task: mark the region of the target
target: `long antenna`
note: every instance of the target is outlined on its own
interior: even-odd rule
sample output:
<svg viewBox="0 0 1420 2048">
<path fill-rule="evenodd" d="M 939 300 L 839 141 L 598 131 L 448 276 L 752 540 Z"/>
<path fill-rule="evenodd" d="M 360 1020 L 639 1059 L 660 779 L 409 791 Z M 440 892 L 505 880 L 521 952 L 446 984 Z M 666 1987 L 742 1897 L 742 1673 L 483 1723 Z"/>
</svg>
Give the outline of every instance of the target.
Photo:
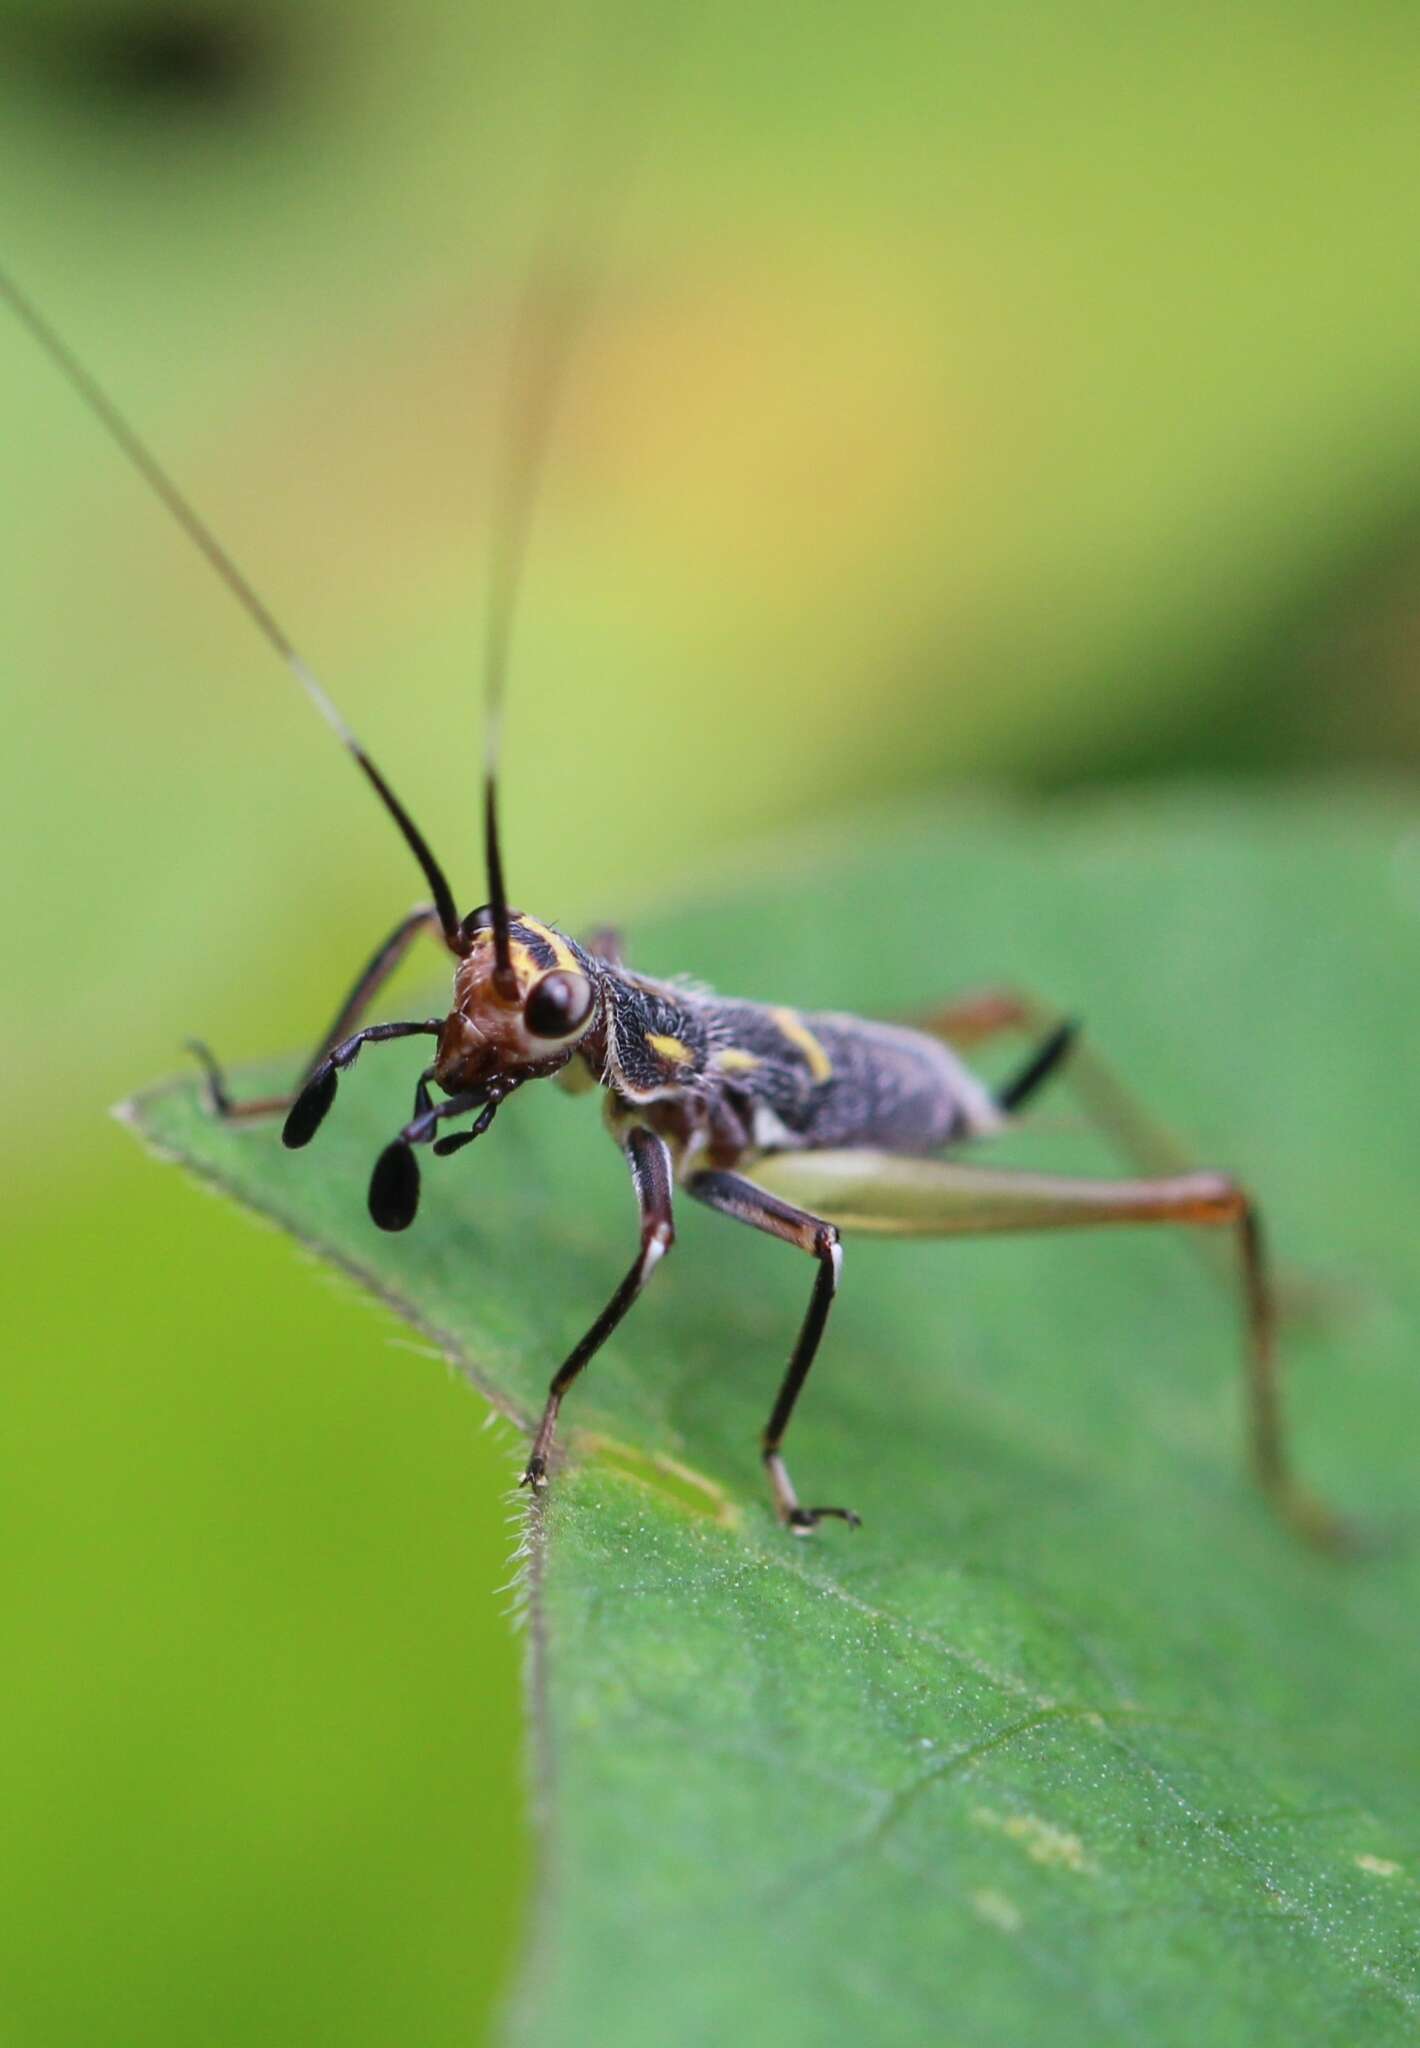
<svg viewBox="0 0 1420 2048">
<path fill-rule="evenodd" d="M 317 678 L 233 560 L 106 393 L 4 269 L 0 267 L 0 293 L 41 348 L 206 559 L 255 626 L 287 666 L 329 726 L 352 755 L 397 826 L 426 877 L 448 945 L 455 953 L 466 951 L 453 892 L 427 842 Z"/>
<path fill-rule="evenodd" d="M 493 498 L 494 507 L 484 648 L 485 730 L 483 772 L 484 854 L 495 951 L 494 987 L 510 1002 L 519 992 L 511 964 L 510 923 L 499 828 L 498 777 L 511 640 L 533 512 L 569 359 L 586 320 L 592 289 L 582 252 L 599 245 L 604 256 L 610 220 L 630 193 L 635 167 L 649 145 L 656 122 L 634 115 L 629 92 L 648 72 L 664 111 L 669 57 L 678 44 L 682 21 L 673 9 L 652 38 L 632 38 L 608 52 L 599 21 L 590 26 L 590 43 L 559 31 L 558 41 L 572 97 L 556 96 L 555 133 L 549 135 L 552 164 L 538 221 L 552 223 L 515 314 L 512 341 L 513 386 L 503 420 Z M 607 107 L 620 108 L 621 120 L 608 127 Z"/>
<path fill-rule="evenodd" d="M 485 865 L 495 948 L 495 986 L 511 1000 L 518 992 L 511 964 L 508 906 L 498 823 L 497 786 L 505 692 L 513 627 L 532 517 L 551 436 L 553 418 L 586 295 L 568 270 L 551 259 L 534 275 L 523 296 L 514 328 L 515 403 L 509 405 L 494 496 L 495 507 L 484 651 L 485 723 L 483 812 Z"/>
</svg>

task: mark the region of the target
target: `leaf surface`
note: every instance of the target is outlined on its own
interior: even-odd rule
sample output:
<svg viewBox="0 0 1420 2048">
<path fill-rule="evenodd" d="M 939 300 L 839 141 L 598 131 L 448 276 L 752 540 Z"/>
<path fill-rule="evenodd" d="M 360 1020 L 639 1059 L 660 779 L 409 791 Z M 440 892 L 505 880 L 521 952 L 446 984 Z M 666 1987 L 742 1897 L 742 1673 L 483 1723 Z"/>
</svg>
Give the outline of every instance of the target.
<svg viewBox="0 0 1420 2048">
<path fill-rule="evenodd" d="M 1420 2029 L 1420 1582 L 1409 1516 L 1415 1488 L 1415 1012 L 1420 976 L 1420 824 L 1400 802 L 1346 792 L 1243 800 L 1197 792 L 1165 801 L 839 825 L 743 864 L 740 880 L 636 933 L 636 964 L 755 997 L 890 1015 L 983 983 L 1021 982 L 1074 1013 L 1171 1126 L 1262 1194 L 1280 1255 L 1315 1311 L 1286 1333 L 1297 1457 L 1312 1482 L 1385 1538 L 1347 1566 L 1307 1552 L 1270 1521 L 1242 1472 L 1236 1305 L 1173 1231 L 944 1243 L 849 1241 L 843 1290 L 788 1446 L 802 1493 L 860 1509 L 865 1526 L 793 1541 L 770 1518 L 755 1445 L 812 1278 L 808 1261 L 683 1202 L 676 1254 L 568 1403 L 570 1460 L 526 1525 L 533 1720 L 544 1879 L 509 2028 L 518 2043 L 957 2040 L 1001 2044 L 1403 2042 Z M 429 1168 L 417 1227 L 382 1237 L 363 1207 L 372 1161 L 407 1113 L 422 1046 L 369 1050 L 308 1153 L 283 1153 L 275 1129 L 214 1124 L 189 1081 L 144 1097 L 131 1112 L 147 1138 L 406 1309 L 504 1413 L 527 1427 L 551 1370 L 611 1292 L 634 1250 L 634 1205 L 588 1105 L 529 1089 L 474 1149 Z M 996 1157 L 1107 1172 L 1108 1155 L 1055 1091 Z"/>
</svg>

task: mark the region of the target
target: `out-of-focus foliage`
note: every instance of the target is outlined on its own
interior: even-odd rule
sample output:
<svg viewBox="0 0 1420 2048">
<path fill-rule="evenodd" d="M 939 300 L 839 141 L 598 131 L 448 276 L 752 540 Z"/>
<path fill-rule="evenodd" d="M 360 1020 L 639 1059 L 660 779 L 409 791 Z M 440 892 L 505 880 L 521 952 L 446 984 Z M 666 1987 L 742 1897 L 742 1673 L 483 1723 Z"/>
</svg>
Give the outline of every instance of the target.
<svg viewBox="0 0 1420 2048">
<path fill-rule="evenodd" d="M 151 437 L 327 678 L 472 897 L 480 591 L 512 306 L 551 219 L 579 219 L 597 292 L 560 419 L 529 568 L 509 725 L 507 810 L 515 887 L 546 914 L 629 919 L 766 825 L 920 786 L 1415 757 L 1417 353 L 1415 17 L 1403 8 L 987 9 L 723 9 L 668 34 L 668 10 L 218 4 L 0 3 L 0 253 Z M 391 1372 L 382 1337 L 289 1262 L 139 1166 L 101 1116 L 194 1030 L 243 1055 L 310 1036 L 356 962 L 414 894 L 408 863 L 326 734 L 23 335 L 0 320 L 3 870 L 10 880 L 0 1086 L 12 1164 L 0 1216 L 13 1268 L 0 1495 L 9 1555 L 0 1756 L 19 1842 L 6 1929 L 38 2002 L 62 1992 L 75 2041 L 138 2014 L 145 2040 L 192 2039 L 209 1995 L 230 2040 L 305 2031 L 339 1991 L 341 2040 L 388 2039 L 382 1995 L 427 2039 L 490 1997 L 521 1893 L 515 1654 L 497 1613 L 502 1468 L 434 1375 Z M 397 1657 L 399 1588 L 437 1618 Z M 478 1741 L 449 1732 L 448 1702 L 478 1699 Z M 435 1968 L 424 1898 L 455 1928 Z"/>
</svg>

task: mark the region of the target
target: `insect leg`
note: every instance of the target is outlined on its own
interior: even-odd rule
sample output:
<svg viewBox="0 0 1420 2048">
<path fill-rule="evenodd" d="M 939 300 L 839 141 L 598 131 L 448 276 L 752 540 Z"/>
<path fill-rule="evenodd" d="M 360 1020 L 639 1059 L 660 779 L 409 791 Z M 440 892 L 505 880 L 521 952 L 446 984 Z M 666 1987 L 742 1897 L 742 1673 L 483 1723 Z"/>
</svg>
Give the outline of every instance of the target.
<svg viewBox="0 0 1420 2048">
<path fill-rule="evenodd" d="M 311 1056 L 291 1094 L 233 1101 L 219 1062 L 205 1045 L 195 1040 L 190 1046 L 206 1072 L 210 1107 L 216 1116 L 229 1120 L 277 1114 L 289 1108 L 329 1052 L 349 1036 L 383 984 L 393 975 L 415 938 L 423 929 L 439 929 L 440 916 L 432 904 L 421 905 L 412 910 L 393 930 L 367 962 Z"/>
<path fill-rule="evenodd" d="M 843 1261 L 838 1229 L 817 1215 L 780 1200 L 735 1173 L 703 1170 L 685 1181 L 686 1191 L 709 1207 L 775 1236 L 815 1257 L 819 1265 L 810 1302 L 762 1438 L 762 1455 L 780 1519 L 799 1534 L 808 1534 L 822 1518 L 837 1517 L 856 1527 L 860 1519 L 853 1511 L 838 1507 L 802 1507 L 782 1457 L 782 1442 L 798 1398 L 814 1360 L 836 1291 Z"/>
<path fill-rule="evenodd" d="M 607 1306 L 554 1375 L 521 1484 L 539 1488 L 544 1486 L 559 1411 L 568 1389 L 623 1318 L 674 1240 L 671 1156 L 663 1139 L 642 1126 L 631 1126 L 623 1143 L 640 1212 L 641 1242 L 637 1257 Z"/>
<path fill-rule="evenodd" d="M 1193 1163 L 1185 1147 L 1146 1113 L 1136 1098 L 1085 1039 L 1071 1036 L 1062 1055 L 1065 1074 L 1084 1112 L 1136 1174 L 1152 1176 L 1186 1172 Z M 1003 987 L 971 993 L 933 1011 L 904 1020 L 918 1029 L 946 1039 L 963 1051 L 1009 1031 L 1049 1037 L 1061 1030 L 1060 1013 L 1029 993 Z"/>
<path fill-rule="evenodd" d="M 593 956 L 619 967 L 625 964 L 624 934 L 616 927 L 602 926 L 589 931 L 581 940 L 584 950 Z"/>
<path fill-rule="evenodd" d="M 1275 1314 L 1258 1211 L 1247 1193 L 1230 1176 L 1209 1172 L 1114 1181 L 1039 1174 L 865 1151 L 828 1151 L 775 1154 L 756 1163 L 754 1176 L 774 1193 L 806 1199 L 841 1227 L 894 1235 L 960 1236 L 1120 1224 L 1177 1223 L 1230 1230 L 1241 1279 L 1246 1339 L 1245 1363 L 1250 1457 L 1256 1478 L 1273 1509 L 1307 1539 L 1325 1547 L 1343 1548 L 1348 1533 L 1337 1516 L 1298 1482 L 1289 1465 L 1282 1418 L 1275 1343 Z"/>
<path fill-rule="evenodd" d="M 1143 1108 L 1135 1094 L 1094 1050 L 1087 1035 L 1071 1035 L 1062 1061 L 1064 1076 L 1080 1109 L 1132 1173 L 1150 1177 L 1187 1173 L 1196 1163 L 1195 1155 Z M 1047 1050 L 1050 1033 L 1059 1029 L 1059 1012 L 1029 993 L 1007 988 L 972 993 L 916 1021 L 917 1027 L 948 1039 L 956 1047 L 964 1050 L 1010 1030 L 1042 1039 Z M 1192 1236 L 1193 1251 L 1224 1285 L 1233 1284 L 1233 1265 L 1225 1245 L 1212 1236 Z M 1287 1274 L 1280 1290 L 1284 1315 L 1299 1305 L 1304 1312 L 1313 1306 L 1315 1291 L 1306 1278 Z"/>
</svg>

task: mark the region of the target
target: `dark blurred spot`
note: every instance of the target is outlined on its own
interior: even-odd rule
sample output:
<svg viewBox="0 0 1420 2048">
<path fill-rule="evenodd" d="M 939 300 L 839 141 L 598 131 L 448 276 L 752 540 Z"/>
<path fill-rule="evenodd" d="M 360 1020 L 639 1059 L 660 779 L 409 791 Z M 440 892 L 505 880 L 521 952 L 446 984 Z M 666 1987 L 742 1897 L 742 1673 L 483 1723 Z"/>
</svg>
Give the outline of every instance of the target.
<svg viewBox="0 0 1420 2048">
<path fill-rule="evenodd" d="M 63 87 L 113 111 L 223 117 L 257 108 L 277 96 L 286 67 L 285 50 L 267 14 L 231 0 L 229 4 L 198 7 L 173 5 L 136 7 L 104 16 L 60 15 L 26 24 L 28 51 Z"/>
<path fill-rule="evenodd" d="M 1090 735 L 1090 753 L 1066 752 L 1047 763 L 1034 779 L 1044 789 L 1184 775 L 1247 776 L 1351 767 L 1392 775 L 1420 773 L 1420 486 L 1381 479 L 1367 508 L 1319 534 L 1310 555 L 1298 555 L 1289 578 L 1259 602 L 1252 614 L 1209 648 L 1189 643 L 1187 688 L 1159 661 L 1160 691 L 1156 716 Z"/>
<path fill-rule="evenodd" d="M 265 81 L 270 53 L 266 38 L 251 21 L 234 14 L 215 13 L 193 18 L 152 14 L 114 23 L 94 45 L 93 66 L 96 79 L 122 95 L 220 105 L 246 95 Z"/>
<path fill-rule="evenodd" d="M 1420 769 L 1420 513 L 1412 504 L 1394 525 L 1369 538 L 1330 586 L 1323 585 L 1316 605 L 1304 613 L 1298 639 L 1298 673 L 1307 696 L 1310 735 L 1334 757 L 1368 760 L 1384 768 Z"/>
</svg>

